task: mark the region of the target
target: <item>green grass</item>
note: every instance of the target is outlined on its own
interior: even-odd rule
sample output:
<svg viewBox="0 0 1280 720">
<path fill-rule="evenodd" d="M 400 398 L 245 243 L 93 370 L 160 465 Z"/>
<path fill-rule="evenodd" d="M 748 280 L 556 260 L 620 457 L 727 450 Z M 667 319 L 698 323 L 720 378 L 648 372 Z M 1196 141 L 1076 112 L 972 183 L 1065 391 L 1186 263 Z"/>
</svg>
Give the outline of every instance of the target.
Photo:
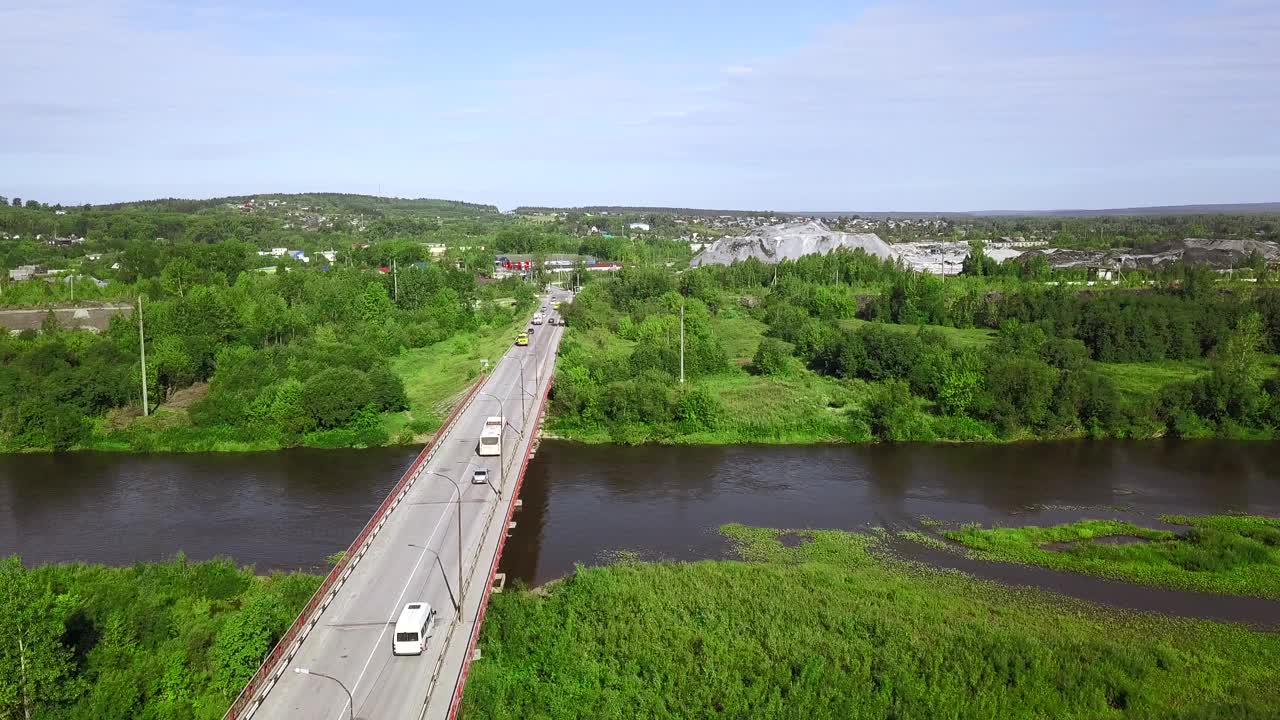
<svg viewBox="0 0 1280 720">
<path fill-rule="evenodd" d="M 936 536 L 916 530 L 900 530 L 895 533 L 896 537 L 906 540 L 928 547 L 932 547 L 938 549 L 949 550 L 951 546 Z"/>
<path fill-rule="evenodd" d="M 1149 362 L 1119 363 L 1098 363 L 1094 366 L 1112 379 L 1118 390 L 1131 398 L 1153 397 L 1167 385 L 1195 380 L 1208 374 L 1212 370 L 1209 359 L 1197 359 L 1195 360 L 1169 360 Z M 1280 366 L 1280 355 L 1264 355 L 1260 362 L 1271 372 L 1275 372 Z"/>
<path fill-rule="evenodd" d="M 729 525 L 724 529 L 750 562 L 635 563 L 583 569 L 540 593 L 515 590 L 493 596 L 480 637 L 481 659 L 473 664 L 464 699 L 464 716 L 488 718 L 907 718 L 1269 718 L 1280 705 L 1280 636 L 1217 623 L 1114 612 L 1040 592 L 1012 589 L 878 557 L 869 552 L 878 537 L 831 531 L 782 532 Z"/>
<path fill-rule="evenodd" d="M 514 342 L 515 333 L 528 319 L 523 318 L 518 322 L 463 334 L 424 348 L 406 350 L 391 361 L 392 369 L 403 381 L 409 401 L 409 409 L 402 413 L 390 413 L 384 416 L 383 427 L 392 438 L 402 436 L 407 430 L 414 435 L 414 441 L 422 441 L 442 423 L 452 400 L 480 375 L 482 368 L 481 359 L 489 359 L 490 369 Z"/>
<path fill-rule="evenodd" d="M 633 424 L 613 433 L 606 427 L 581 425 L 573 418 L 558 416 L 552 418 L 548 428 L 548 435 L 589 443 L 640 443 L 706 445 L 756 444 L 809 444 L 827 442 L 858 442 L 871 440 L 869 430 L 851 411 L 861 406 L 867 396 L 867 384 L 861 381 L 845 382 L 808 373 L 791 377 L 759 376 L 740 371 L 692 381 L 710 392 L 724 408 L 713 430 L 682 432 L 676 428 Z"/>
<path fill-rule="evenodd" d="M 736 373 L 717 376 L 698 381 L 723 405 L 724 411 L 716 430 L 683 436 L 680 441 L 692 444 L 772 443 L 779 444 L 870 440 L 870 433 L 866 428 L 852 419 L 851 412 L 862 407 L 868 396 L 868 384 L 860 381 L 844 382 L 806 372 L 792 377 L 765 376 Z"/>
<path fill-rule="evenodd" d="M 995 331 L 983 328 L 958 328 L 940 325 L 908 325 L 888 323 L 880 323 L 882 327 L 890 330 L 915 333 L 921 328 L 941 334 L 954 346 L 961 349 L 968 348 L 980 349 L 989 345 L 996 335 Z M 856 330 L 865 325 L 874 324 L 869 321 L 858 319 L 848 319 L 840 322 L 841 326 L 847 329 Z"/>
<path fill-rule="evenodd" d="M 1118 391 L 1131 398 L 1140 398 L 1153 397 L 1164 387 L 1171 384 L 1194 380 L 1208 373 L 1210 368 L 1206 360 L 1179 361 L 1167 360 L 1166 361 L 1131 363 L 1097 363 L 1094 367 L 1112 379 Z"/>
<path fill-rule="evenodd" d="M 752 360 L 768 326 L 764 323 L 747 315 L 734 305 L 725 308 L 712 318 L 711 326 L 713 331 L 725 349 L 731 361 L 739 365 L 746 365 Z"/>
<path fill-rule="evenodd" d="M 1227 594 L 1256 596 L 1280 599 L 1280 518 L 1239 515 L 1198 516 L 1165 516 L 1165 521 L 1190 526 L 1187 532 L 1178 534 L 1111 520 L 1087 520 L 1053 527 L 989 528 L 971 526 L 944 535 L 964 545 L 978 557 L 1035 565 L 1107 577 L 1141 584 Z M 1117 545 L 1096 542 L 1108 536 L 1134 536 L 1148 542 Z M 1073 543 L 1061 551 L 1044 547 L 1050 543 Z"/>
</svg>

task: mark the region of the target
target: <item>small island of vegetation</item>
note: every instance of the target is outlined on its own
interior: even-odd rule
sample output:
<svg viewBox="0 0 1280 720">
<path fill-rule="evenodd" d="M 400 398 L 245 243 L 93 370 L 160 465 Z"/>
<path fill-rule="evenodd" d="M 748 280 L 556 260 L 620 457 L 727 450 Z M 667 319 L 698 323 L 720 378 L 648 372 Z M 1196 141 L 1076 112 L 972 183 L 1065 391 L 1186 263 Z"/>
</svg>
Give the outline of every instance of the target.
<svg viewBox="0 0 1280 720">
<path fill-rule="evenodd" d="M 1168 515 L 1160 517 L 1164 522 L 1187 528 L 1181 532 L 1148 528 L 1133 523 L 1108 520 L 1084 520 L 1054 527 L 984 528 L 974 525 L 943 532 L 944 536 L 961 544 L 977 557 L 1049 567 L 1149 585 L 1237 595 L 1248 595 L 1280 599 L 1280 518 L 1246 515 L 1220 515 L 1199 517 Z"/>
</svg>

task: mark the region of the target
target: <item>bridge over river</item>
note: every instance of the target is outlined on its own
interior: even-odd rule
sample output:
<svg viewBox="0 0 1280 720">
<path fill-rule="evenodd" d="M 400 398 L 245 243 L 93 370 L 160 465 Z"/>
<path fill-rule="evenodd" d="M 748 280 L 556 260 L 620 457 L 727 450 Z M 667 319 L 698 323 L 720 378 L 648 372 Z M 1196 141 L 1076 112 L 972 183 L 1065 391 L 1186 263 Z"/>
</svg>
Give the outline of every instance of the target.
<svg viewBox="0 0 1280 720">
<path fill-rule="evenodd" d="M 227 713 L 226 718 L 337 720 L 347 717 L 389 719 L 451 718 L 456 714 L 488 597 L 495 584 L 495 571 L 512 519 L 518 520 L 518 495 L 526 464 L 533 449 L 563 328 L 544 324 L 525 347 L 512 346 L 484 379 L 472 387 L 437 434 L 401 479 Z M 392 656 L 393 628 L 403 606 L 414 601 L 425 601 L 438 611 L 425 651 L 420 656 Z M 477 445 L 486 416 L 504 416 L 501 456 L 478 456 Z M 473 484 L 473 471 L 488 468 L 489 483 Z"/>
</svg>

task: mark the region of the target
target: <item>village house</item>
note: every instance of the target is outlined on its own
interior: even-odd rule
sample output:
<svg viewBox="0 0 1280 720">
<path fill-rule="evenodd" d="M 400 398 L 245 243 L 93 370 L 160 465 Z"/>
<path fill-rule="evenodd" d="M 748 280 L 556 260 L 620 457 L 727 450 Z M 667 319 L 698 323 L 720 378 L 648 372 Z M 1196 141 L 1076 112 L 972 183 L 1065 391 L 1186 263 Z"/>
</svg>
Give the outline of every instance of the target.
<svg viewBox="0 0 1280 720">
<path fill-rule="evenodd" d="M 44 276 L 46 272 L 42 266 L 36 265 L 23 265 L 16 268 L 9 270 L 9 277 L 11 281 L 18 282 Z"/>
</svg>

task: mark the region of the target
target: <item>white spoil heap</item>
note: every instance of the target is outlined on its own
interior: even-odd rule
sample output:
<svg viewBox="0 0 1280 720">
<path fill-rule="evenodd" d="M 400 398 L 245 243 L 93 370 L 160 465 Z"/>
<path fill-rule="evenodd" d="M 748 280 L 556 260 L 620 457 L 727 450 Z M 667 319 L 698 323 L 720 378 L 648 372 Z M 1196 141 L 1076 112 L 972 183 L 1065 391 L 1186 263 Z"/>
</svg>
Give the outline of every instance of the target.
<svg viewBox="0 0 1280 720">
<path fill-rule="evenodd" d="M 794 260 L 806 255 L 827 254 L 839 248 L 858 249 L 883 259 L 897 258 L 898 253 L 875 233 L 846 233 L 833 231 L 817 220 L 768 226 L 746 236 L 723 238 L 714 242 L 692 260 L 692 267 L 709 264 L 727 264 L 754 256 L 764 263 L 776 263 L 786 259 Z"/>
</svg>

